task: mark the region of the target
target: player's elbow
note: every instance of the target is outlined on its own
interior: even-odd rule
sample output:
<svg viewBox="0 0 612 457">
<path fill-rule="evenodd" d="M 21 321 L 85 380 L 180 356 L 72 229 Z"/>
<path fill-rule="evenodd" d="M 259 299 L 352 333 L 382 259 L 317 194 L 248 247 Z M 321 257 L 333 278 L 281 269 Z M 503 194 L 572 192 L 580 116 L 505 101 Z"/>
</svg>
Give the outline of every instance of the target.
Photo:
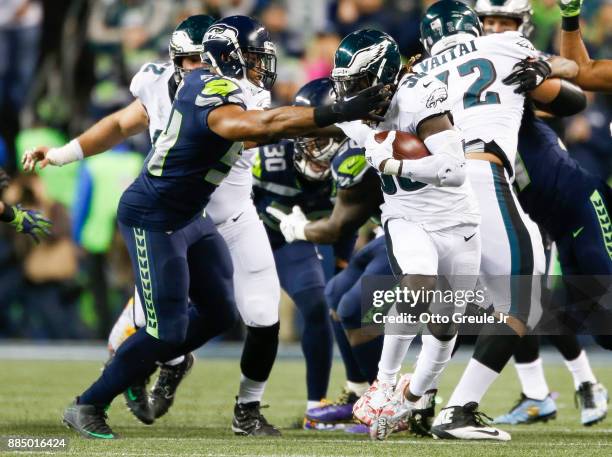
<svg viewBox="0 0 612 457">
<path fill-rule="evenodd" d="M 558 80 L 558 90 L 555 96 L 550 101 L 549 96 L 539 97 L 535 98 L 536 106 L 540 109 L 556 116 L 562 117 L 574 115 L 582 111 L 586 108 L 587 101 L 586 96 L 580 87 L 566 80 Z"/>
</svg>

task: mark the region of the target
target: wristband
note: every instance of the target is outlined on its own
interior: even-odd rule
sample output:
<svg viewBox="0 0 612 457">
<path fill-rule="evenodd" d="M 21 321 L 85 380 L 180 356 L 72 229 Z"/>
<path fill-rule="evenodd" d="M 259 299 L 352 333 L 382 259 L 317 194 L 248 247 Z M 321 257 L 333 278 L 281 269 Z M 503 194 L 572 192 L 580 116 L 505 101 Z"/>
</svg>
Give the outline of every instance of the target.
<svg viewBox="0 0 612 457">
<path fill-rule="evenodd" d="M 391 158 L 386 160 L 383 171 L 384 174 L 397 176 L 401 175 L 402 165 L 402 161 Z"/>
<path fill-rule="evenodd" d="M 305 233 L 305 228 L 308 223 L 307 221 L 306 221 L 302 223 L 294 226 L 294 230 L 295 238 L 299 240 L 307 240 Z"/>
<path fill-rule="evenodd" d="M 60 166 L 83 159 L 83 151 L 80 144 L 77 139 L 74 139 L 62 147 L 50 149 L 47 154 L 46 157 L 52 165 Z"/>
<path fill-rule="evenodd" d="M 580 18 L 579 14 L 574 16 L 568 17 L 562 17 L 562 30 L 565 31 L 570 32 L 574 31 L 579 30 L 580 24 Z"/>
</svg>

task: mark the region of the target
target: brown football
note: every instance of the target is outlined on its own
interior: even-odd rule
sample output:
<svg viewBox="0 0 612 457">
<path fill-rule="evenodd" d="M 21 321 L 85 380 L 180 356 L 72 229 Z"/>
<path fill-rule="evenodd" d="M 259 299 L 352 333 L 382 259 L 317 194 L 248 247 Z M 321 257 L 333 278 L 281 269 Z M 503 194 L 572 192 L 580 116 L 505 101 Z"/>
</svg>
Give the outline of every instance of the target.
<svg viewBox="0 0 612 457">
<path fill-rule="evenodd" d="M 416 136 L 406 132 L 397 131 L 395 139 L 393 143 L 393 157 L 398 160 L 416 160 L 431 155 L 424 143 Z M 375 140 L 380 143 L 386 138 L 389 132 L 387 131 L 380 131 L 375 136 Z"/>
</svg>

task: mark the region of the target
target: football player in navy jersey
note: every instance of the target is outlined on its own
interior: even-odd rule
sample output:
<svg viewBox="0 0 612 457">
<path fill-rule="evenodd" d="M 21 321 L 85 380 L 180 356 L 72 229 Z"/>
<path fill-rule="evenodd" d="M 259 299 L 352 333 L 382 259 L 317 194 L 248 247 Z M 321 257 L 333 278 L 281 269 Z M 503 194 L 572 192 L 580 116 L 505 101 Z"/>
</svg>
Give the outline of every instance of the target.
<svg viewBox="0 0 612 457">
<path fill-rule="evenodd" d="M 564 275 L 608 275 L 612 273 L 612 261 L 604 239 L 597 210 L 607 213 L 609 189 L 606 183 L 589 174 L 570 158 L 556 133 L 534 114 L 533 107 L 529 105 L 525 108 L 520 129 L 514 186 L 523 210 L 556 242 Z M 510 412 L 495 419 L 495 423 L 530 423 L 555 417 L 556 405 L 549 392 L 539 354 L 539 336 L 531 334 L 518 341 L 514 354 L 523 393 Z M 603 419 L 607 411 L 607 391 L 596 379 L 591 369 L 587 355 L 574 334 L 549 335 L 550 340 L 561 352 L 572 375 L 581 408 L 581 420 L 584 425 L 591 425 Z M 518 30 L 527 35 L 532 28 L 531 19 L 532 9 L 528 0 L 507 0 L 501 3 L 488 0 L 479 0 L 475 7 L 487 34 Z"/>
<path fill-rule="evenodd" d="M 232 265 L 227 247 L 209 217 L 202 211 L 215 188 L 219 185 L 241 153 L 244 141 L 267 143 L 283 137 L 296 136 L 349 119 L 370 118 L 372 112 L 386 104 L 386 95 L 381 86 L 362 92 L 356 97 L 315 108 L 303 107 L 287 107 L 264 111 L 248 111 L 246 98 L 235 79 L 247 78 L 254 84 L 267 89 L 275 82 L 276 51 L 266 29 L 256 21 L 246 16 L 234 16 L 218 21 L 210 27 L 204 37 L 202 58 L 210 62 L 212 73 L 205 69 L 194 70 L 187 74 L 177 92 L 166 129 L 160 134 L 146 160 L 142 172 L 122 196 L 118 210 L 118 222 L 132 261 L 138 290 L 147 318 L 146 327 L 141 328 L 121 346 L 100 377 L 64 411 L 64 423 L 84 436 L 111 440 L 116 436 L 106 421 L 106 409 L 113 399 L 135 381 L 146 376 L 155 369 L 156 364 L 189 352 L 230 328 L 236 321 L 232 277 Z M 38 161 L 59 165 L 90 155 L 91 151 L 81 149 L 74 155 L 74 150 L 53 155 L 40 153 L 28 158 L 33 165 Z"/>
</svg>

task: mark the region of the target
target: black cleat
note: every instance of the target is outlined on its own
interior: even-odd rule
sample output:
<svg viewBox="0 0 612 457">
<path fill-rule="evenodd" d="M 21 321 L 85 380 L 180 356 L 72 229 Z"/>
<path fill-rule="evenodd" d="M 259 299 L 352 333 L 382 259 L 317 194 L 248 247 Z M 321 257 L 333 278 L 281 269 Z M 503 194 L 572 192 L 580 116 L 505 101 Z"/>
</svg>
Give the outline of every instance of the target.
<svg viewBox="0 0 612 457">
<path fill-rule="evenodd" d="M 79 405 L 75 401 L 68 406 L 64 412 L 62 421 L 67 427 L 71 428 L 86 438 L 103 439 L 116 439 L 118 437 L 106 423 L 107 415 L 104 407 L 92 405 Z"/>
<path fill-rule="evenodd" d="M 435 401 L 437 393 L 437 389 L 430 389 L 425 393 L 417 403 L 417 409 L 414 410 L 408 419 L 410 432 L 418 436 L 431 436 L 431 429 L 433 421 L 435 417 Z"/>
<path fill-rule="evenodd" d="M 432 424 L 431 432 L 436 439 L 484 440 L 510 441 L 511 437 L 507 432 L 496 428 L 489 425 L 486 420 L 490 418 L 483 413 L 478 411 L 478 404 L 474 402 L 470 402 L 463 406 L 453 406 L 442 409 Z"/>
<path fill-rule="evenodd" d="M 138 420 L 147 425 L 153 424 L 155 417 L 154 413 L 149 401 L 149 397 L 146 390 L 148 379 L 139 384 L 135 384 L 127 388 L 123 393 L 127 406 L 130 411 Z"/>
<path fill-rule="evenodd" d="M 232 422 L 232 429 L 236 435 L 251 436 L 281 436 L 281 432 L 275 427 L 269 423 L 260 411 L 262 407 L 259 402 L 240 403 L 236 402 L 234 409 L 234 416 Z"/>
<path fill-rule="evenodd" d="M 193 365 L 195 360 L 193 354 L 189 353 L 180 364 L 174 366 L 166 365 L 161 365 L 159 376 L 152 389 L 150 395 L 150 406 L 156 419 L 166 414 L 173 403 L 176 390 L 181 382 L 189 372 Z"/>
</svg>

